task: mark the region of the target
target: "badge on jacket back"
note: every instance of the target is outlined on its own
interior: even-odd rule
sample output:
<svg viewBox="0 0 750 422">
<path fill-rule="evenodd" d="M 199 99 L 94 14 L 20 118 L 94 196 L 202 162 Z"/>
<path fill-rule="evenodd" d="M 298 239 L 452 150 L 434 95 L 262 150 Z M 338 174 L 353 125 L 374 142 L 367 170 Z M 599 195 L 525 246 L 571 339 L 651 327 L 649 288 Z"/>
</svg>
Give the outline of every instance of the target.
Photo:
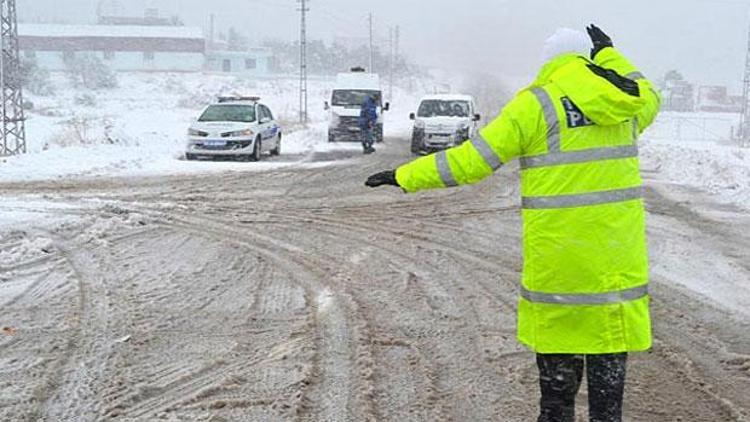
<svg viewBox="0 0 750 422">
<path fill-rule="evenodd" d="M 566 113 L 567 121 L 569 128 L 576 128 L 595 125 L 595 123 L 588 119 L 576 105 L 567 97 L 562 97 L 561 101 Z"/>
</svg>

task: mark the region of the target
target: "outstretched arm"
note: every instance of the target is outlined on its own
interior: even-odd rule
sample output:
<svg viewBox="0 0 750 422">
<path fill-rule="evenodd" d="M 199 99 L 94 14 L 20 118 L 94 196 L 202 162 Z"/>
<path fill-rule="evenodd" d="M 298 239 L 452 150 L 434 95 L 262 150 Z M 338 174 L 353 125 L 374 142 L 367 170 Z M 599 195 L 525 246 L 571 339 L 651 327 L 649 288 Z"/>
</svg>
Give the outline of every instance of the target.
<svg viewBox="0 0 750 422">
<path fill-rule="evenodd" d="M 491 175 L 503 165 L 521 154 L 522 132 L 518 122 L 519 101 L 518 97 L 506 106 L 503 113 L 473 138 L 456 147 L 417 159 L 400 167 L 394 172 L 385 172 L 372 176 L 366 184 L 372 187 L 383 185 L 396 185 L 410 193 L 425 190 L 452 187 L 476 183 Z"/>
</svg>

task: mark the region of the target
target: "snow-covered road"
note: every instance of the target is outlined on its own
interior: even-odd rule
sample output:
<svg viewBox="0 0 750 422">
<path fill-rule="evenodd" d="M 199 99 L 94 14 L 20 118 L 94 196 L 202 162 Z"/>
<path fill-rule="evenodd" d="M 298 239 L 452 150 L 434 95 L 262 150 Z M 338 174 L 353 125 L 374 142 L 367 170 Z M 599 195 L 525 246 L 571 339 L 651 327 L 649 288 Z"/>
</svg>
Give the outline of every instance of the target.
<svg viewBox="0 0 750 422">
<path fill-rule="evenodd" d="M 0 336 L 0 419 L 5 420 L 268 420 L 489 420 L 528 421 L 534 417 L 537 393 L 534 357 L 514 341 L 515 307 L 521 261 L 516 172 L 506 169 L 484 185 L 407 197 L 396 190 L 366 190 L 361 183 L 368 174 L 408 159 L 408 140 L 391 138 L 375 157 L 365 158 L 348 146 L 305 154 L 282 166 L 261 170 L 246 162 L 232 172 L 124 178 L 89 178 L 0 184 L 3 212 L 15 215 L 0 239 L 0 324 L 18 331 Z M 627 394 L 626 421 L 741 421 L 750 413 L 750 327 L 748 309 L 750 214 L 738 207 L 716 204 L 709 194 L 649 180 L 649 226 L 654 274 L 654 316 L 657 342 L 653 352 L 633 357 Z"/>
<path fill-rule="evenodd" d="M 216 75 L 132 75 L 122 75 L 120 88 L 83 97 L 61 83 L 57 96 L 37 98 L 28 123 L 31 154 L 0 160 L 0 336 L 0 420 L 121 420 L 228 421 L 241 420 L 532 421 L 538 396 L 533 356 L 515 342 L 515 311 L 521 262 L 517 171 L 510 167 L 482 185 L 408 197 L 395 190 L 367 190 L 361 185 L 367 175 L 409 160 L 410 111 L 414 110 L 419 94 L 400 91 L 386 122 L 388 140 L 375 156 L 363 157 L 356 144 L 327 144 L 322 109 L 313 109 L 313 124 L 305 129 L 293 124 L 295 81 L 250 82 Z M 656 341 L 654 351 L 632 358 L 626 408 L 627 421 L 746 421 L 750 412 L 750 251 L 750 155 L 722 139 L 685 142 L 675 137 L 674 123 L 702 119 L 717 127 L 692 126 L 700 133 L 676 133 L 687 138 L 723 133 L 731 117 L 668 116 L 644 136 L 642 155 L 647 184 Z M 185 127 L 201 106 L 226 90 L 262 94 L 288 127 L 281 156 L 256 163 L 180 161 Z M 328 85 L 317 80 L 310 90 L 322 99 Z"/>
</svg>

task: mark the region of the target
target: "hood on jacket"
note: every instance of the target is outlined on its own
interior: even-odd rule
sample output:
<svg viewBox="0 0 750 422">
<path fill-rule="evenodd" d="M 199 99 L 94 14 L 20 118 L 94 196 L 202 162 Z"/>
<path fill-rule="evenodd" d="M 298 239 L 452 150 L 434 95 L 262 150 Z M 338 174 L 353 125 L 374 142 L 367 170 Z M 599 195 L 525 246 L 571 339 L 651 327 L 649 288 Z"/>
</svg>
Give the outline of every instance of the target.
<svg viewBox="0 0 750 422">
<path fill-rule="evenodd" d="M 633 96 L 623 91 L 606 79 L 596 74 L 588 67 L 591 63 L 587 58 L 574 54 L 564 54 L 556 57 L 546 63 L 543 67 L 532 87 L 540 87 L 550 84 L 554 85 L 562 91 L 587 117 L 595 123 L 603 126 L 619 124 L 625 121 L 632 120 L 642 109 L 646 104 L 646 100 L 641 96 Z M 641 87 L 641 92 L 648 88 Z M 638 81 L 639 86 L 642 81 Z"/>
<path fill-rule="evenodd" d="M 584 32 L 568 28 L 560 28 L 551 36 L 545 42 L 542 54 L 542 61 L 546 62 L 562 54 L 571 53 L 582 55 L 587 53 L 591 47 L 591 40 Z"/>
<path fill-rule="evenodd" d="M 369 95 L 366 95 L 363 104 L 363 106 L 368 108 L 372 107 L 376 107 L 375 101 L 373 97 Z"/>
</svg>

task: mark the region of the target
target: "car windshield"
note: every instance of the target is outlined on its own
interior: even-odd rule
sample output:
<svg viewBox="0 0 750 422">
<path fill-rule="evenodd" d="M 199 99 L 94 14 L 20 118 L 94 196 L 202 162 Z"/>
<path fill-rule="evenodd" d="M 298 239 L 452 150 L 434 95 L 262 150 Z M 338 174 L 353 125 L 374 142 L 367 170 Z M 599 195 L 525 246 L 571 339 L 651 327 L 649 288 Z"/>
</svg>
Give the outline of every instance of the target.
<svg viewBox="0 0 750 422">
<path fill-rule="evenodd" d="M 246 105 L 214 105 L 207 108 L 198 121 L 203 122 L 239 122 L 250 123 L 255 121 L 256 119 L 255 107 Z"/>
<path fill-rule="evenodd" d="M 470 107 L 469 102 L 465 101 L 426 100 L 422 102 L 419 108 L 418 116 L 427 118 L 432 117 L 469 117 L 470 111 Z"/>
<path fill-rule="evenodd" d="M 332 105 L 337 106 L 361 106 L 368 95 L 372 97 L 377 105 L 381 105 L 381 94 L 379 91 L 365 90 L 333 90 Z"/>
</svg>

